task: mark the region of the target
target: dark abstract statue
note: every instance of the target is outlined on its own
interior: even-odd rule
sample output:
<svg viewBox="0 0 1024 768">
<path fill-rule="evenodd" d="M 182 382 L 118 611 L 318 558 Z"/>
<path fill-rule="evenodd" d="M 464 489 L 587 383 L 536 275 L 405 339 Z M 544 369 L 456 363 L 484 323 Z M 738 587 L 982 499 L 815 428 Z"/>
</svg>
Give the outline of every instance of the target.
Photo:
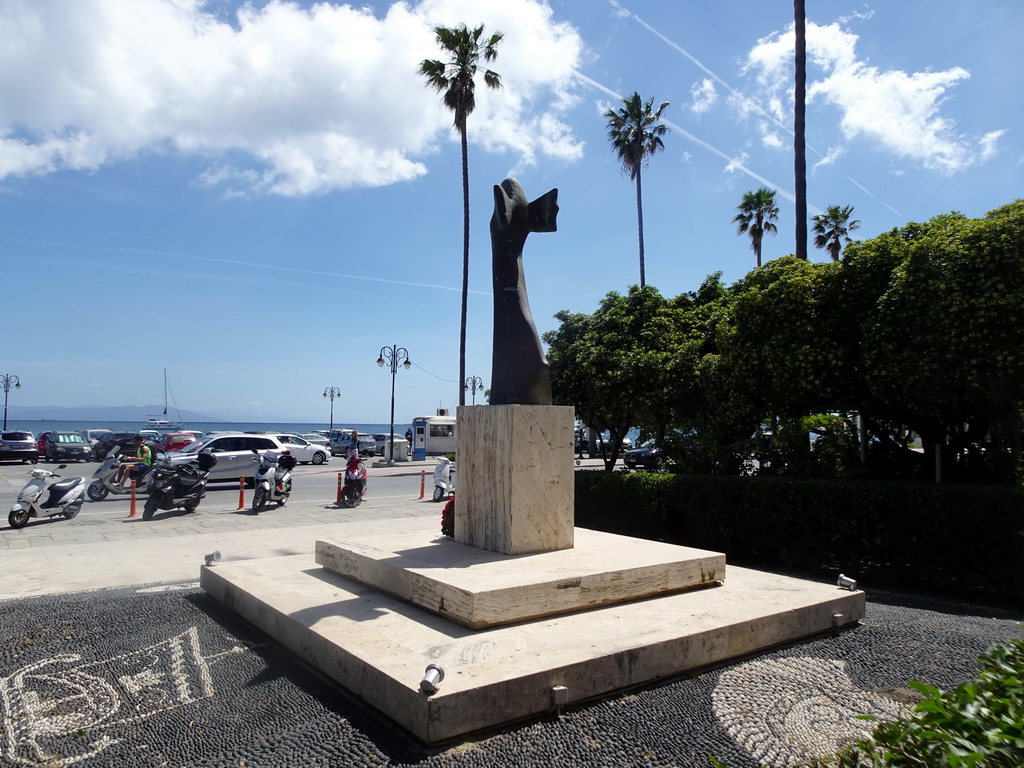
<svg viewBox="0 0 1024 768">
<path fill-rule="evenodd" d="M 557 188 L 528 204 L 520 183 L 513 179 L 507 179 L 494 187 L 495 210 L 490 223 L 494 298 L 494 328 L 490 404 L 514 404 L 551 405 L 552 397 L 549 367 L 531 313 L 527 296 L 522 260 L 523 247 L 529 232 L 556 232 Z"/>
</svg>

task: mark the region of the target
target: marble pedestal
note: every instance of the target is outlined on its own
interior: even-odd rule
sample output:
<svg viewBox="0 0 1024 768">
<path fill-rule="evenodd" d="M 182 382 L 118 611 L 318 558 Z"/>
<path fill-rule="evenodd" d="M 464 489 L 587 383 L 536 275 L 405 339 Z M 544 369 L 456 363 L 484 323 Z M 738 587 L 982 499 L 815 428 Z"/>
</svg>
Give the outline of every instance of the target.
<svg viewBox="0 0 1024 768">
<path fill-rule="evenodd" d="M 460 407 L 457 412 L 457 453 L 458 481 L 455 506 L 454 537 L 457 542 L 489 551 L 511 555 L 567 549 L 573 547 L 574 499 L 573 408 L 564 406 L 510 405 Z"/>
</svg>

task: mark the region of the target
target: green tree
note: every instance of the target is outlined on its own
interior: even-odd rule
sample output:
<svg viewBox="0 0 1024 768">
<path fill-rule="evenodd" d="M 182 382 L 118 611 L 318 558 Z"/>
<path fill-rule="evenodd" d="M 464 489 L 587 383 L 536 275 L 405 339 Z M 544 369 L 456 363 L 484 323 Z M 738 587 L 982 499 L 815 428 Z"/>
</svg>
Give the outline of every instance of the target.
<svg viewBox="0 0 1024 768">
<path fill-rule="evenodd" d="M 468 297 L 470 225 L 467 129 L 467 118 L 475 110 L 475 77 L 480 61 L 491 62 L 497 57 L 497 46 L 503 36 L 500 31 L 483 40 L 484 24 L 470 30 L 464 23 L 452 28 L 437 26 L 434 31 L 441 50 L 448 55 L 447 61 L 426 59 L 421 62 L 418 72 L 425 77 L 429 86 L 443 95 L 443 103 L 454 113 L 454 125 L 459 132 L 461 144 L 464 220 L 463 273 L 461 305 L 459 359 L 459 405 L 465 405 L 465 391 L 462 385 L 466 378 L 465 364 Z M 500 74 L 486 68 L 483 74 L 486 86 L 495 89 L 501 87 Z"/>
<path fill-rule="evenodd" d="M 593 315 L 559 312 L 555 316 L 560 322 L 559 328 L 544 335 L 551 371 L 554 402 L 564 405 L 573 405 L 580 422 L 610 435 L 610 450 L 605 456 L 606 470 L 611 471 L 617 458 L 622 439 L 632 427 L 640 426 L 662 437 L 669 418 L 670 391 L 678 378 L 674 362 L 679 343 L 679 312 L 654 289 L 633 286 L 625 297 L 613 291 L 608 294 Z"/>
<path fill-rule="evenodd" d="M 847 243 L 851 242 L 848 232 L 858 229 L 860 225 L 859 220 L 851 220 L 853 206 L 843 206 L 833 205 L 826 208 L 826 213 L 812 217 L 814 223 L 813 230 L 815 234 L 814 244 L 817 249 L 825 248 L 829 253 L 833 262 L 838 262 L 843 239 Z"/>
<path fill-rule="evenodd" d="M 760 188 L 755 191 L 745 193 L 741 203 L 738 207 L 739 212 L 732 221 L 737 224 L 737 234 L 748 233 L 751 240 L 751 247 L 755 254 L 757 267 L 761 268 L 762 241 L 765 234 L 776 234 L 777 228 L 774 223 L 778 218 L 779 210 L 775 203 L 775 191 L 767 188 Z"/>
<path fill-rule="evenodd" d="M 668 133 L 668 128 L 660 122 L 663 111 L 670 105 L 663 101 L 657 110 L 653 110 L 653 97 L 645 102 L 636 92 L 623 100 L 623 107 L 607 110 L 603 116 L 608 121 L 609 140 L 623 168 L 636 184 L 639 247 L 640 287 L 645 288 L 645 273 L 642 198 L 641 170 L 648 165 L 649 157 L 664 148 L 661 137 Z"/>
</svg>

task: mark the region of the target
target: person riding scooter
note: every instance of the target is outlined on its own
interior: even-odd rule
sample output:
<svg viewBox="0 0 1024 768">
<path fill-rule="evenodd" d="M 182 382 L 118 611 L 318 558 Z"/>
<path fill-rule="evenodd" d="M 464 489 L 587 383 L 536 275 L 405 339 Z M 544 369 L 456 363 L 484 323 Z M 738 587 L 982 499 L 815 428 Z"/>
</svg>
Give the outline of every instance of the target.
<svg viewBox="0 0 1024 768">
<path fill-rule="evenodd" d="M 121 474 L 117 483 L 123 487 L 127 487 L 133 475 L 139 482 L 153 464 L 153 454 L 144 437 L 140 435 L 135 438 L 135 456 L 131 458 L 125 457 L 122 461 Z"/>
</svg>

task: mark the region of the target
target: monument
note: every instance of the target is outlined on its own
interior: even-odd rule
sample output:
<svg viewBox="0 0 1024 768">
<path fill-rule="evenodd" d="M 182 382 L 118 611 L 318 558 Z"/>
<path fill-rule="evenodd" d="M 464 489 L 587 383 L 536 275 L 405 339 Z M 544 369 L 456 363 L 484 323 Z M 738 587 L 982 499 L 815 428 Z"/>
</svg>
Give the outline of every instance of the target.
<svg viewBox="0 0 1024 768">
<path fill-rule="evenodd" d="M 200 585 L 214 598 L 424 742 L 434 743 L 522 719 L 558 712 L 563 707 L 856 623 L 864 614 L 864 593 L 729 566 L 724 554 L 574 528 L 573 408 L 552 405 L 550 372 L 529 308 L 522 258 L 529 233 L 556 231 L 557 189 L 529 203 L 519 182 L 509 178 L 494 188 L 495 209 L 491 224 L 495 324 L 491 403 L 459 408 L 456 434 L 460 484 L 456 495 L 454 541 L 440 534 L 440 515 L 350 522 L 337 527 L 330 539 L 318 540 L 314 557 L 299 555 L 203 566 Z"/>
</svg>

